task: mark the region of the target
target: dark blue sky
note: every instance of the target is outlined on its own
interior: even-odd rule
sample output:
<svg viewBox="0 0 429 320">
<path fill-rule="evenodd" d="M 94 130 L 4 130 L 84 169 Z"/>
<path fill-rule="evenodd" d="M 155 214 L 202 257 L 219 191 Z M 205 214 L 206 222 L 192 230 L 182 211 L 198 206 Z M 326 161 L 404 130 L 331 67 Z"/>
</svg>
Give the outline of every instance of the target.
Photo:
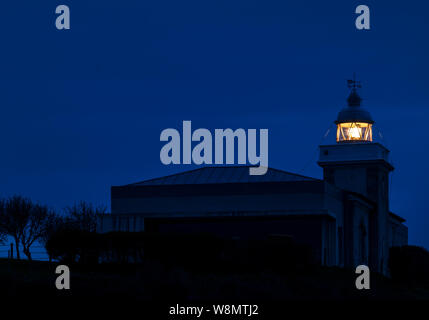
<svg viewBox="0 0 429 320">
<path fill-rule="evenodd" d="M 316 166 L 316 148 L 347 98 L 346 80 L 355 71 L 363 83 L 364 105 L 370 110 L 390 149 L 395 167 L 391 192 L 391 210 L 407 219 L 410 243 L 429 247 L 429 215 L 426 195 L 429 189 L 427 168 L 429 103 L 429 47 L 427 39 L 429 28 L 429 4 L 422 1 L 230 1 L 208 0 L 188 1 L 98 1 L 3 1 L 0 7 L 0 138 L 1 144 L 0 169 L 0 197 L 18 193 L 60 208 L 80 200 L 109 205 L 110 185 L 120 185 L 184 170 L 190 167 L 165 167 L 159 159 L 161 129 L 172 127 L 180 128 L 181 120 L 192 120 L 193 128 L 269 128 L 270 166 L 321 178 L 322 170 Z M 357 31 L 354 25 L 355 7 L 364 3 L 371 8 L 371 31 Z M 65 3 L 71 8 L 71 31 L 58 31 L 55 27 L 55 7 Z M 332 132 L 325 143 L 333 140 Z"/>
</svg>

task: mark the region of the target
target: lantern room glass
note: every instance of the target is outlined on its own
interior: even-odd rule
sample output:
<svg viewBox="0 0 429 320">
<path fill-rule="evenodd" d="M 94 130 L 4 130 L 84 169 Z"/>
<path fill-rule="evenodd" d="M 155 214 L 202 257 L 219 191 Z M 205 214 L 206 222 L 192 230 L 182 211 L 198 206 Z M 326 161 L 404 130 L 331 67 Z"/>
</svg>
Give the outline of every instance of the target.
<svg viewBox="0 0 429 320">
<path fill-rule="evenodd" d="M 360 122 L 348 122 L 346 123 L 341 123 L 337 124 L 337 142 L 358 141 L 363 141 L 372 142 L 372 124 L 368 123 Z"/>
</svg>

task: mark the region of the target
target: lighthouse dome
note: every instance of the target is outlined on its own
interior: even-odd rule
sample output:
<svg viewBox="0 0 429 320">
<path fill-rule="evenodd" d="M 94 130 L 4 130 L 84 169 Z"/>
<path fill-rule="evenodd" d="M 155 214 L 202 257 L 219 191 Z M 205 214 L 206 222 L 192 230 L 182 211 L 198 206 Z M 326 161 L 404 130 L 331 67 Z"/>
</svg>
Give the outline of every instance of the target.
<svg viewBox="0 0 429 320">
<path fill-rule="evenodd" d="M 349 86 L 352 89 L 347 100 L 348 106 L 344 108 L 339 112 L 335 123 L 337 126 L 337 143 L 356 142 L 372 142 L 372 126 L 374 121 L 368 111 L 361 107 L 361 99 L 357 92 L 357 88 L 360 88 L 360 83 L 353 79 L 354 80 L 348 80 Z"/>
<path fill-rule="evenodd" d="M 357 122 L 361 122 L 373 124 L 374 122 L 369 112 L 365 109 L 360 106 L 361 100 L 362 100 L 358 94 L 354 89 L 350 94 L 347 100 L 348 106 L 342 109 L 338 114 L 337 119 L 335 122 L 337 124 L 342 123 Z"/>
<path fill-rule="evenodd" d="M 357 107 L 349 106 L 347 107 L 342 109 L 338 114 L 337 119 L 335 122 L 337 124 L 341 123 L 356 122 L 361 122 L 373 124 L 374 122 L 369 112 L 365 109 L 359 106 Z"/>
</svg>

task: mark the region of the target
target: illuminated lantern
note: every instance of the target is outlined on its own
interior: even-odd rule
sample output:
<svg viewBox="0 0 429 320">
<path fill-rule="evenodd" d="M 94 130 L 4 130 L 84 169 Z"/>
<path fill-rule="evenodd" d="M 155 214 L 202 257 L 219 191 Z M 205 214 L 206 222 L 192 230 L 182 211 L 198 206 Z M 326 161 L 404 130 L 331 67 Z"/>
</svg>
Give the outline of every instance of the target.
<svg viewBox="0 0 429 320">
<path fill-rule="evenodd" d="M 361 87 L 358 81 L 354 80 L 348 80 L 348 84 L 351 89 L 351 92 L 347 100 L 348 106 L 340 111 L 335 122 L 337 126 L 337 143 L 362 142 L 372 142 L 372 126 L 374 122 L 369 112 L 360 106 L 362 100 L 357 92 L 357 88 Z"/>
</svg>

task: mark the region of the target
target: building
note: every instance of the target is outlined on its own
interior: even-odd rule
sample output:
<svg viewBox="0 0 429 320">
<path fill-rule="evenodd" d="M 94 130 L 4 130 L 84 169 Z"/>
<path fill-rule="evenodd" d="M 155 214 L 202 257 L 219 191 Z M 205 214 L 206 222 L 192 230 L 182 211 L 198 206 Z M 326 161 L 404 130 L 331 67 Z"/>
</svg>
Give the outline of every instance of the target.
<svg viewBox="0 0 429 320">
<path fill-rule="evenodd" d="M 361 100 L 357 92 L 357 83 L 351 80 L 351 93 L 348 99 L 348 106 L 341 110 L 336 121 L 337 129 L 337 143 L 333 145 L 321 145 L 318 164 L 323 168 L 323 180 L 316 179 L 271 168 L 262 176 L 250 176 L 247 166 L 205 167 L 177 174 L 111 188 L 111 213 L 100 218 L 98 232 L 120 231 L 181 232 L 208 232 L 228 237 L 251 238 L 262 238 L 272 235 L 287 235 L 297 242 L 310 245 L 315 259 L 322 265 L 353 267 L 360 264 L 370 265 L 371 270 L 387 273 L 388 248 L 407 244 L 408 233 L 404 219 L 389 211 L 388 187 L 389 173 L 395 168 L 388 162 L 389 150 L 372 140 L 372 126 L 374 122 L 368 112 L 360 106 Z"/>
</svg>

